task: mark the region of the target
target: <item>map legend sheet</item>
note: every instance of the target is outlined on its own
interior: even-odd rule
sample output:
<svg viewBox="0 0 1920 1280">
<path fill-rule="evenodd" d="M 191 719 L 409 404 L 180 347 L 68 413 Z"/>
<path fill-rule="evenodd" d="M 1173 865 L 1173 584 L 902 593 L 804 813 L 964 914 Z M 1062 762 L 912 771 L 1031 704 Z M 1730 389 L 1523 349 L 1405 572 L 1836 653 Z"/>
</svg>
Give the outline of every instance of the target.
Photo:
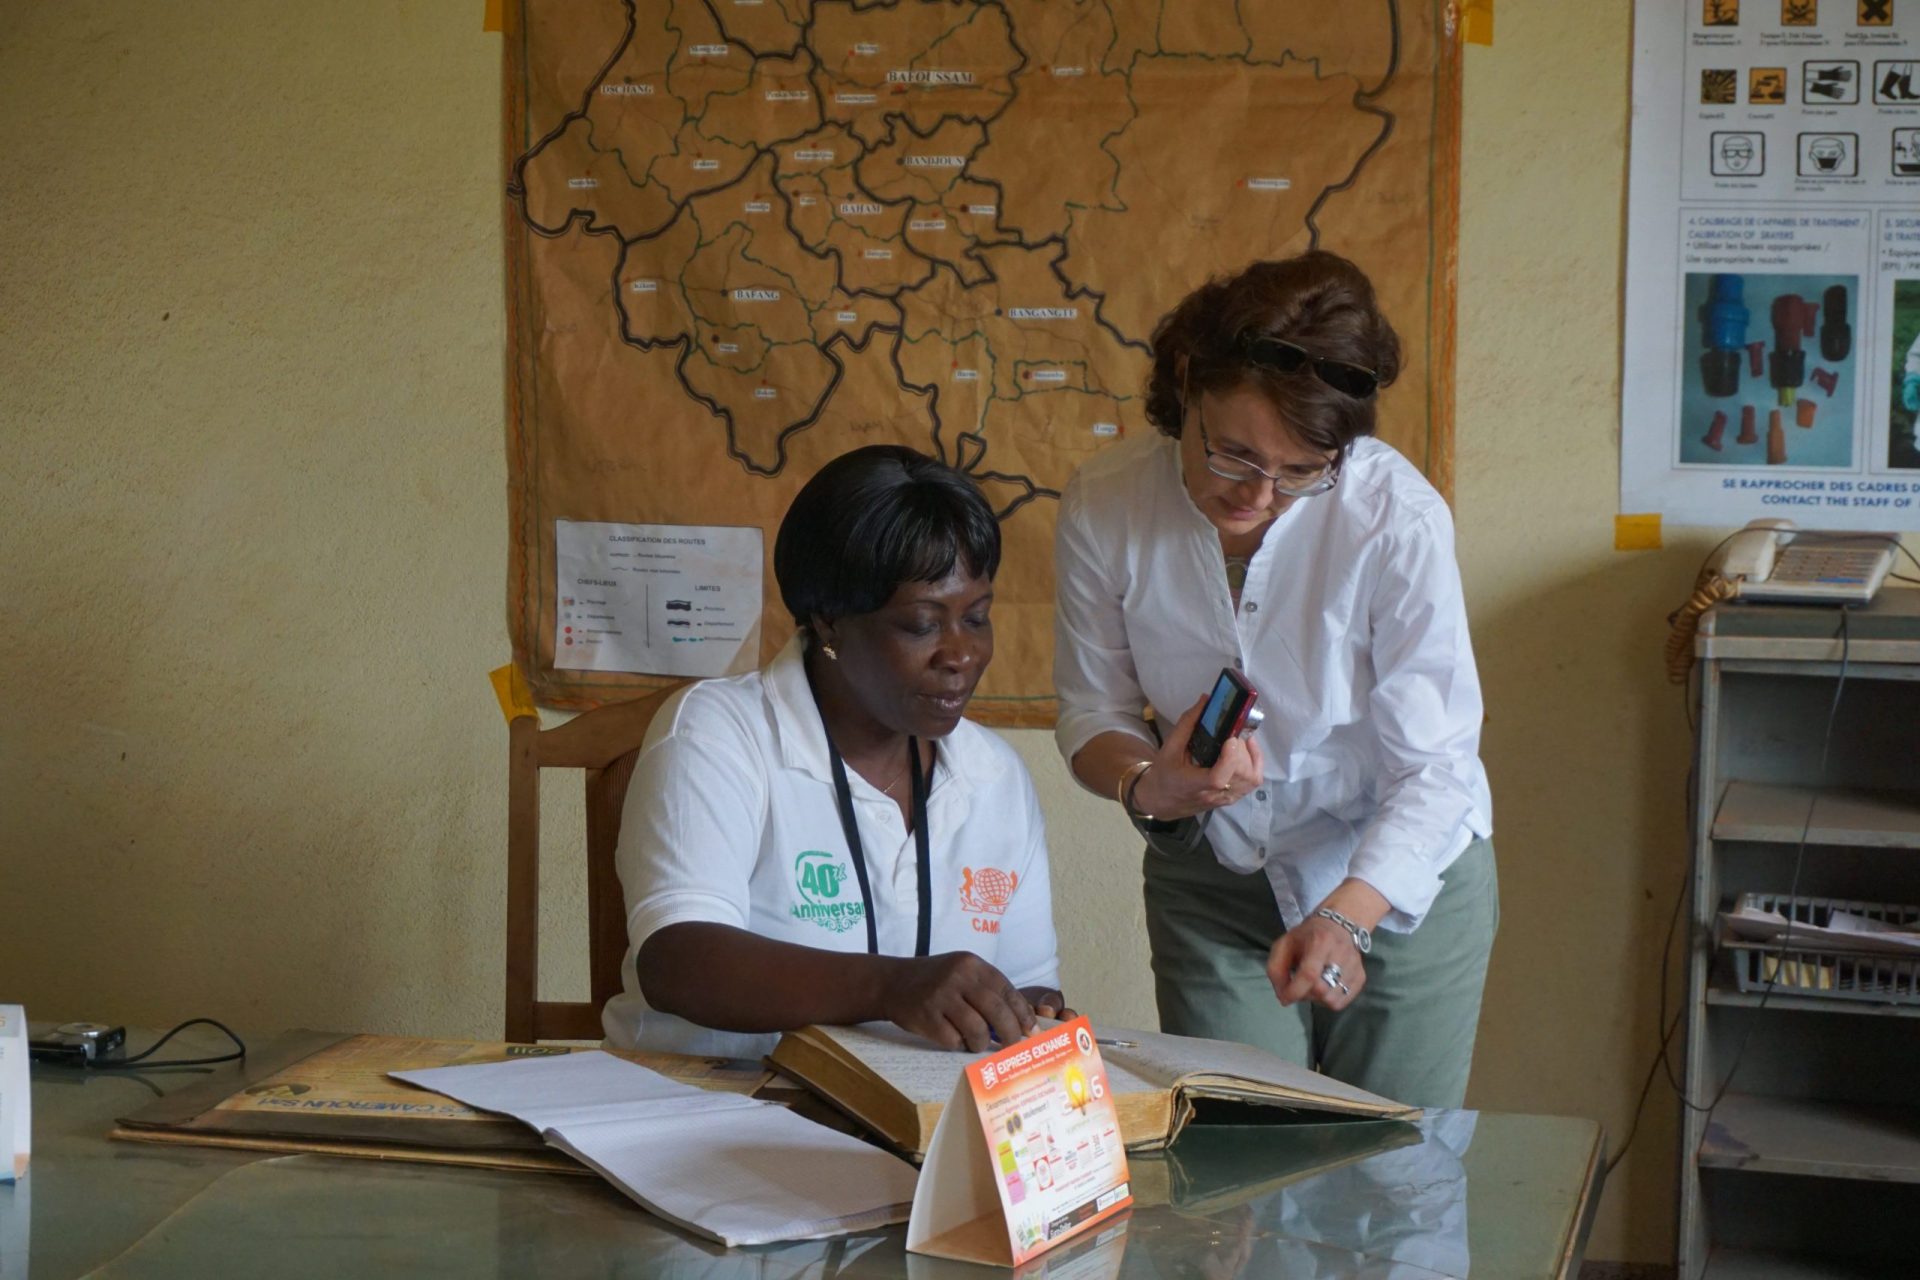
<svg viewBox="0 0 1920 1280">
<path fill-rule="evenodd" d="M 557 521 L 556 562 L 559 595 L 555 639 L 557 667 L 579 670 L 639 672 L 696 677 L 716 676 L 756 667 L 761 598 L 762 542 L 759 529 Z"/>
</svg>

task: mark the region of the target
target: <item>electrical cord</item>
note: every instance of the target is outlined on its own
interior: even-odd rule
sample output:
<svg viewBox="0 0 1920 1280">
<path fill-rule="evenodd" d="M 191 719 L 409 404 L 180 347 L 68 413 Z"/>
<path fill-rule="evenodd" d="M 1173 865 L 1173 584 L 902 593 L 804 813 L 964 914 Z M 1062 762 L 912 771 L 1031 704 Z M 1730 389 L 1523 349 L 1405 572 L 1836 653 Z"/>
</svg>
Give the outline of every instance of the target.
<svg viewBox="0 0 1920 1280">
<path fill-rule="evenodd" d="M 90 1069 L 114 1071 L 126 1070 L 141 1071 L 165 1068 L 208 1066 L 244 1059 L 248 1050 L 239 1036 L 221 1022 L 211 1018 L 195 1018 L 177 1025 L 140 1053 L 126 1058 L 101 1061 L 91 1061 L 86 1064 Z M 216 1028 L 230 1039 L 236 1047 L 235 1051 L 212 1057 L 147 1061 L 155 1052 L 180 1032 L 195 1025 L 209 1025 Z"/>
<path fill-rule="evenodd" d="M 1700 619 L 1713 605 L 1736 594 L 1736 583 L 1707 568 L 1718 552 L 1745 530 L 1739 530 L 1724 538 L 1707 553 L 1697 571 L 1694 590 L 1687 602 L 1668 616 L 1670 630 L 1664 653 L 1669 682 L 1678 685 L 1687 685 L 1694 661 L 1693 646 Z"/>
<path fill-rule="evenodd" d="M 1687 896 L 1689 877 L 1684 876 L 1675 898 L 1661 952 L 1657 1026 L 1663 1029 L 1637 1099 L 1627 1137 L 1605 1167 L 1609 1176 L 1624 1158 L 1637 1134 L 1654 1079 L 1663 1068 L 1670 1088 L 1685 1109 L 1704 1112 L 1709 1118 L 1728 1092 L 1742 1062 L 1753 1028 L 1750 1024 L 1725 1076 L 1709 1103 L 1703 1106 L 1689 1097 L 1684 1082 L 1678 1078 L 1670 1052 L 1671 1040 L 1684 1017 L 1685 1009 L 1668 1016 L 1667 997 L 1672 943 Z M 1841 699 L 1850 665 L 1850 614 L 1844 606 L 1837 610 L 1840 620 L 1841 660 L 1822 742 L 1816 785 L 1825 778 Z M 1797 845 L 1787 901 L 1788 924 L 1779 944 L 1783 953 L 1790 946 L 1795 920 L 1794 911 L 1814 812 L 1811 800 Z M 1685 799 L 1688 832 L 1693 833 L 1697 824 L 1697 760 L 1689 764 Z M 1765 1009 L 1785 967 L 1777 962 L 1754 1008 L 1756 1014 Z M 1920 560 L 1893 535 L 1861 535 L 1886 542 L 1920 567 Z M 1688 685 L 1685 697 L 1688 722 L 1692 727 L 1691 647 L 1689 642 L 1688 670 L 1680 679 Z M 1669 619 L 1679 631 L 1679 615 L 1693 604 L 1693 600 Z M 1708 553 L 1707 562 L 1731 539 L 1731 535 Z M 1668 638 L 1669 670 L 1671 674 L 1674 639 Z M 1698 581 L 1704 584 L 1706 577 L 1704 561 Z M 1690 620 L 1696 630 L 1700 609 Z"/>
<path fill-rule="evenodd" d="M 1838 609 L 1840 617 L 1841 661 L 1824 731 L 1820 760 L 1815 773 L 1815 789 L 1824 784 L 1842 694 L 1846 683 L 1850 658 L 1850 616 L 1846 607 Z M 1809 797 L 1807 812 L 1796 847 L 1794 866 L 1786 902 L 1787 927 L 1778 944 L 1783 957 L 1790 950 L 1793 930 L 1798 921 L 1798 893 L 1813 816 L 1815 797 Z M 1703 1111 L 1709 1120 L 1727 1094 L 1742 1062 L 1758 1018 L 1754 1018 L 1744 1034 L 1725 1077 L 1709 1104 L 1703 1108 L 1686 1097 L 1683 1089 L 1678 1092 L 1682 1102 L 1692 1110 Z M 1765 1009 L 1786 967 L 1784 959 L 1776 961 L 1754 1009 L 1756 1014 Z"/>
<path fill-rule="evenodd" d="M 1778 954 L 1754 1011 L 1755 1015 L 1742 1037 L 1726 1076 L 1709 1104 L 1703 1109 L 1686 1097 L 1683 1087 L 1675 1090 L 1684 1107 L 1705 1113 L 1703 1123 L 1708 1122 L 1730 1088 L 1743 1060 L 1754 1029 L 1788 963 L 1793 929 L 1798 920 L 1798 891 L 1807 841 L 1809 837 L 1815 800 L 1810 796 L 1806 818 L 1796 849 L 1794 868 L 1786 904 L 1787 927 L 1778 942 Z M 1843 605 L 1840 610 L 1841 661 L 1823 739 L 1820 763 L 1815 775 L 1815 788 L 1824 782 L 1840 702 L 1848 671 L 1850 643 L 1849 612 Z M 1702 1267 L 1702 1280 L 1712 1268 L 1713 1257 L 1710 1252 Z M 1664 1013 L 1664 981 L 1662 993 Z"/>
<path fill-rule="evenodd" d="M 1916 569 L 1920 569 L 1920 557 L 1912 551 L 1895 535 L 1881 535 L 1887 540 L 1892 548 L 1905 556 L 1907 560 L 1913 563 Z M 1898 574 L 1891 573 L 1887 575 L 1899 581 L 1920 585 L 1920 578 Z"/>
</svg>

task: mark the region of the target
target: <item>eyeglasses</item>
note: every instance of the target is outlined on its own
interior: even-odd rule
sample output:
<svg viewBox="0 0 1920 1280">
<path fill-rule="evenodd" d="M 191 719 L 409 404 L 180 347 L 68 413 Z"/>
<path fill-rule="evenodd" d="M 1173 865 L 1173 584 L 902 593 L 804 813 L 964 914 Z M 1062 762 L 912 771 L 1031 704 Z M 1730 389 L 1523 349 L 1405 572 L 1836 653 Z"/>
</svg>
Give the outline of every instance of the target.
<svg viewBox="0 0 1920 1280">
<path fill-rule="evenodd" d="M 1213 475 L 1237 483 L 1250 483 L 1263 478 L 1271 484 L 1276 495 L 1293 498 L 1313 497 L 1332 490 L 1338 483 L 1341 460 L 1339 456 L 1318 466 L 1284 466 L 1276 473 L 1267 471 L 1248 460 L 1213 450 L 1204 422 L 1204 410 L 1199 401 L 1188 396 L 1186 384 L 1183 378 L 1182 403 L 1193 405 L 1207 468 Z"/>
<path fill-rule="evenodd" d="M 1304 366 L 1321 382 L 1337 391 L 1357 399 L 1370 398 L 1380 386 L 1377 372 L 1352 363 L 1317 357 L 1294 343 L 1272 337 L 1253 337 L 1242 344 L 1242 353 L 1250 363 L 1284 374 L 1296 373 Z"/>
<path fill-rule="evenodd" d="M 1203 411 L 1196 402 L 1196 415 L 1207 467 L 1212 474 L 1236 483 L 1246 483 L 1261 479 L 1268 480 L 1277 496 L 1300 498 L 1316 496 L 1332 490 L 1338 481 L 1340 463 L 1338 459 L 1316 467 L 1302 466 L 1282 467 L 1278 474 L 1269 472 L 1245 459 L 1213 450 L 1205 428 Z"/>
</svg>

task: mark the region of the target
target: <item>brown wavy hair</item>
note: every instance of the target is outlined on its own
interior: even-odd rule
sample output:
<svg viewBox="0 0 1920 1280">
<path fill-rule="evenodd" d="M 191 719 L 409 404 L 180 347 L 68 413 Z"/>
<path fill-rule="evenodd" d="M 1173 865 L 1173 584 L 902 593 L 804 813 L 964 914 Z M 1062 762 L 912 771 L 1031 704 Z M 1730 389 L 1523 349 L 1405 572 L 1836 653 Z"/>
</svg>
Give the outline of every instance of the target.
<svg viewBox="0 0 1920 1280">
<path fill-rule="evenodd" d="M 1244 352 L 1249 341 L 1271 337 L 1296 344 L 1316 357 L 1341 361 L 1375 371 L 1383 388 L 1400 372 L 1400 340 L 1378 308 L 1371 283 L 1357 265 L 1336 254 L 1316 250 L 1285 259 L 1254 262 L 1234 276 L 1212 280 L 1193 291 L 1157 324 L 1152 336 L 1153 365 L 1147 388 L 1147 417 L 1166 435 L 1179 438 L 1184 417 L 1181 365 L 1186 362 L 1189 395 L 1250 388 L 1265 396 L 1304 445 L 1322 451 L 1343 453 L 1353 440 L 1375 431 L 1377 394 L 1362 400 L 1335 390 L 1318 380 L 1307 366 L 1286 375 L 1252 362 Z"/>
</svg>

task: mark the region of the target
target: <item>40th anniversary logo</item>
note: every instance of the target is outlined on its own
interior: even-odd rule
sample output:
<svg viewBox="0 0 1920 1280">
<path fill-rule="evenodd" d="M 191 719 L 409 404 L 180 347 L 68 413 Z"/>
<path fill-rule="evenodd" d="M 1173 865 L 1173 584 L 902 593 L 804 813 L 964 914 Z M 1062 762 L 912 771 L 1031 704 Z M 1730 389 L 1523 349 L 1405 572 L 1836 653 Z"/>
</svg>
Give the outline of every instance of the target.
<svg viewBox="0 0 1920 1280">
<path fill-rule="evenodd" d="M 816 850 L 800 852 L 795 862 L 796 891 L 801 900 L 793 904 L 790 911 L 794 918 L 806 920 L 837 933 L 845 931 L 864 921 L 865 904 L 855 901 L 841 901 L 840 896 L 849 876 L 848 866 L 829 853 Z"/>
</svg>

